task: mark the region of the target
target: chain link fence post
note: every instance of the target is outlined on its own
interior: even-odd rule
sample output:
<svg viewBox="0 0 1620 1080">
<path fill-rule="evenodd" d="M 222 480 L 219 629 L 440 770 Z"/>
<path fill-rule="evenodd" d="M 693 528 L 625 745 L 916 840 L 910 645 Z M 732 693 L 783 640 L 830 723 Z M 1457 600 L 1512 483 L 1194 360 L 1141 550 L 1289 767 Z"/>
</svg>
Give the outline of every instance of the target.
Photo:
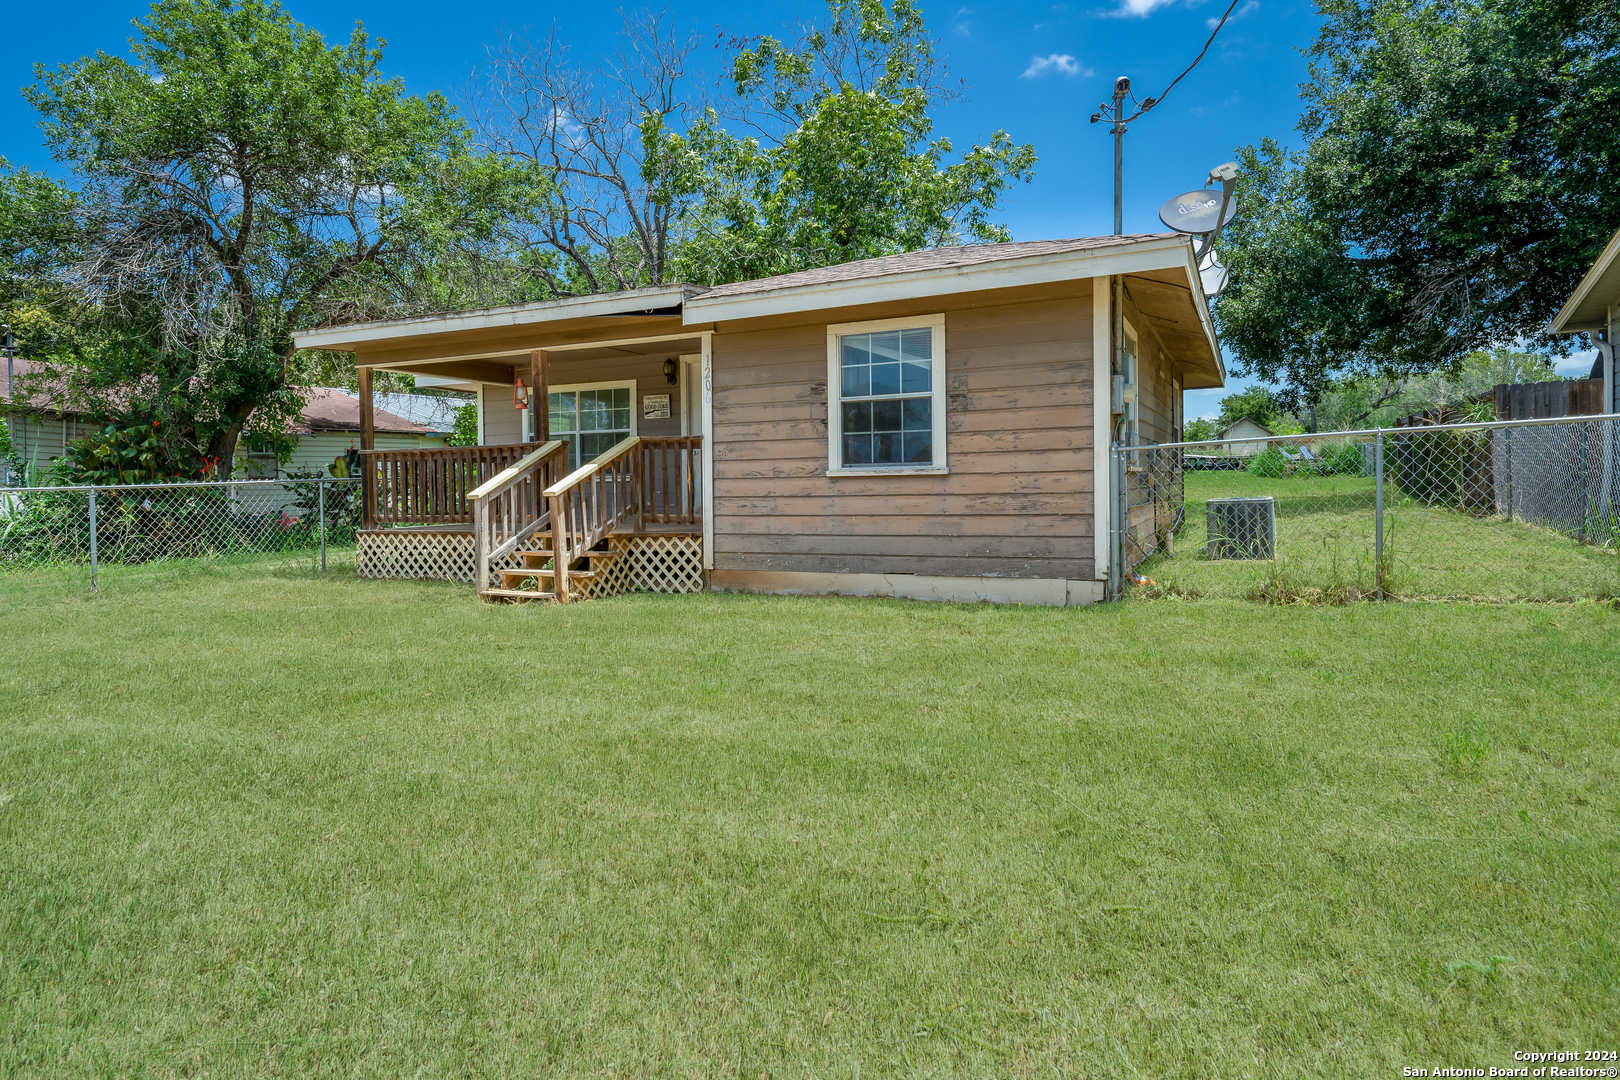
<svg viewBox="0 0 1620 1080">
<path fill-rule="evenodd" d="M 1126 489 L 1126 466 L 1123 448 L 1116 442 L 1110 447 L 1113 504 L 1111 537 L 1110 568 L 1109 576 L 1111 599 L 1116 601 L 1123 598 L 1125 574 L 1125 535 L 1128 500 Z"/>
<path fill-rule="evenodd" d="M 1504 439 L 1505 478 L 1506 497 L 1505 502 L 1506 518 L 1510 523 L 1514 517 L 1513 441 L 1513 428 L 1504 428 L 1501 432 Z"/>
<path fill-rule="evenodd" d="M 1384 559 L 1384 491 L 1385 469 L 1385 432 L 1379 429 L 1376 440 L 1375 457 L 1375 586 L 1378 599 L 1384 599 L 1385 570 Z"/>
<path fill-rule="evenodd" d="M 88 503 L 89 547 L 92 593 L 99 592 L 98 573 L 97 504 L 95 485 L 89 485 L 88 490 Z"/>
<path fill-rule="evenodd" d="M 323 573 L 326 571 L 327 565 L 326 510 L 326 482 L 324 477 L 318 480 L 318 506 L 320 541 L 320 566 Z"/>
</svg>

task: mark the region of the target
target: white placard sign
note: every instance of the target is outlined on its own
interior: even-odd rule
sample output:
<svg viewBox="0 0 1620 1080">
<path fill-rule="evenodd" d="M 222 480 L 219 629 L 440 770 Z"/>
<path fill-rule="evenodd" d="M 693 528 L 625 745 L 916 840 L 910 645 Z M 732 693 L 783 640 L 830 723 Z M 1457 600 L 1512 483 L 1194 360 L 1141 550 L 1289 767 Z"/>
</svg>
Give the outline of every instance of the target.
<svg viewBox="0 0 1620 1080">
<path fill-rule="evenodd" d="M 643 419 L 665 419 L 671 417 L 671 395 L 667 394 L 647 395 L 642 396 L 643 412 Z"/>
</svg>

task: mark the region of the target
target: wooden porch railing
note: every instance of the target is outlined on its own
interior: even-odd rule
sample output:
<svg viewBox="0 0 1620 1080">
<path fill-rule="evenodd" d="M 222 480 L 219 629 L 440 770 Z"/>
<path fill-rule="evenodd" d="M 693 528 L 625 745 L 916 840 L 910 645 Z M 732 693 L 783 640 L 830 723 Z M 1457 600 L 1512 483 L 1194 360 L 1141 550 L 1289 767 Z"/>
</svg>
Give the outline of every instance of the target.
<svg viewBox="0 0 1620 1080">
<path fill-rule="evenodd" d="M 469 524 L 473 519 L 468 497 L 472 491 L 504 471 L 535 449 L 533 444 L 520 444 L 404 450 L 361 450 L 362 502 L 363 529 L 384 525 L 427 524 Z"/>
<path fill-rule="evenodd" d="M 649 517 L 658 523 L 697 525 L 701 520 L 700 463 L 701 437 L 646 438 L 633 436 L 622 441 L 545 490 L 553 538 L 554 566 L 564 572 L 615 530 L 640 531 Z M 554 575 L 557 601 L 568 603 L 567 573 Z"/>
<path fill-rule="evenodd" d="M 643 438 L 638 449 L 640 455 L 639 474 L 641 485 L 640 507 L 643 522 L 665 525 L 697 525 L 701 523 L 701 470 L 702 440 L 700 436 L 682 437 Z"/>
<path fill-rule="evenodd" d="M 567 462 L 567 442 L 553 440 L 542 445 L 467 494 L 473 526 L 476 557 L 476 586 L 480 594 L 489 589 L 491 563 L 513 551 L 527 539 L 549 527 L 551 519 L 543 492 L 557 481 Z"/>
</svg>

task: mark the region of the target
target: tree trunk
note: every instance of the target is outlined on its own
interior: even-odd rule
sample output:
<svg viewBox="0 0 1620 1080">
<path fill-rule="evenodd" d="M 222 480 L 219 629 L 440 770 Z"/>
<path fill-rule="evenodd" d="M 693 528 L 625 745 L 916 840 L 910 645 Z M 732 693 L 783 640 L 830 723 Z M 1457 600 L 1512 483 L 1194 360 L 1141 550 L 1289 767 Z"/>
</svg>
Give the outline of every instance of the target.
<svg viewBox="0 0 1620 1080">
<path fill-rule="evenodd" d="M 206 450 L 206 456 L 211 459 L 217 459 L 214 478 L 223 480 L 231 478 L 234 462 L 234 456 L 239 440 L 243 425 L 239 422 L 213 435 Z"/>
</svg>

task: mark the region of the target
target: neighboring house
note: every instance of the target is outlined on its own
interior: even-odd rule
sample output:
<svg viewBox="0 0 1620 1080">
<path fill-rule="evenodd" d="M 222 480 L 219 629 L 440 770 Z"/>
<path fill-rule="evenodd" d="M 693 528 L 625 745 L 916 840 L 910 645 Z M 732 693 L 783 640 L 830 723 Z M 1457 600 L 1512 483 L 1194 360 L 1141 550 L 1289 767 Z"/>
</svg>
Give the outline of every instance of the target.
<svg viewBox="0 0 1620 1080">
<path fill-rule="evenodd" d="M 20 385 L 27 377 L 38 373 L 40 366 L 30 361 L 19 359 L 10 362 L 9 371 L 4 359 L 0 357 L 0 399 L 14 451 L 27 469 L 46 469 L 54 459 L 65 456 L 69 443 L 97 431 L 101 425 L 75 413 L 62 413 L 53 408 L 48 393 L 36 392 L 20 397 L 14 396 L 10 380 L 13 375 Z M 1 479 L 7 486 L 24 483 L 25 477 L 9 475 L 9 468 Z"/>
<path fill-rule="evenodd" d="M 315 388 L 303 408 L 300 419 L 290 431 L 298 440 L 289 461 L 278 463 L 274 452 L 247 450 L 254 443 L 250 434 L 244 434 L 236 460 L 238 475 L 248 478 L 278 478 L 320 471 L 330 475 L 334 460 L 345 456 L 350 448 L 359 449 L 361 436 L 360 402 L 357 395 L 340 389 Z M 382 449 L 424 449 L 444 446 L 444 436 L 424 424 L 411 421 L 389 411 L 373 408 L 375 447 Z M 408 398 L 414 395 L 386 395 L 391 398 Z"/>
<path fill-rule="evenodd" d="M 1620 338 L 1620 230 L 1617 230 L 1547 329 L 1554 334 L 1587 333 L 1599 353 L 1590 376 L 1594 380 L 1603 380 L 1596 411 L 1601 414 L 1620 412 L 1620 396 L 1617 392 L 1615 344 Z"/>
<path fill-rule="evenodd" d="M 334 460 L 360 444 L 360 404 L 357 395 L 340 390 L 321 388 L 314 390 L 292 432 L 299 438 L 291 460 L 278 466 L 274 452 L 253 452 L 251 434 L 244 435 L 236 457 L 237 475 L 246 478 L 282 478 L 292 473 L 328 470 Z M 104 423 L 72 412 L 64 414 L 52 407 L 49 393 L 39 392 L 14 400 L 4 364 L 0 358 L 0 396 L 14 450 L 27 468 L 43 469 L 67 452 L 68 443 L 99 431 Z M 444 446 L 444 435 L 426 424 L 411 421 L 386 410 L 373 410 L 377 445 L 384 448 L 417 449 Z M 25 360 L 14 360 L 11 367 L 19 384 L 39 366 Z M 423 414 L 429 418 L 442 414 L 443 406 L 435 406 Z M 6 483 L 23 483 L 24 477 L 2 477 Z M 410 399 L 418 395 L 386 395 L 392 399 Z M 443 402 L 455 399 L 422 397 L 424 401 Z"/>
<path fill-rule="evenodd" d="M 1062 604 L 1101 600 L 1110 576 L 1111 441 L 1172 442 L 1181 431 L 1183 390 L 1224 386 L 1225 370 L 1188 236 L 1151 234 L 933 249 L 710 288 L 673 285 L 494 309 L 299 331 L 297 347 L 353 352 L 361 375 L 361 424 L 366 424 L 372 370 L 392 370 L 478 394 L 480 446 L 418 454 L 377 450 L 369 458 L 359 572 L 369 576 L 439 576 L 477 582 L 487 596 L 580 597 L 635 587 L 733 589 Z"/>
<path fill-rule="evenodd" d="M 1229 425 L 1218 434 L 1217 440 L 1248 439 L 1267 439 L 1275 437 L 1275 433 L 1246 416 Z M 1266 449 L 1270 442 L 1256 442 L 1238 443 L 1230 448 L 1233 455 L 1241 457 L 1250 457 Z"/>
</svg>

